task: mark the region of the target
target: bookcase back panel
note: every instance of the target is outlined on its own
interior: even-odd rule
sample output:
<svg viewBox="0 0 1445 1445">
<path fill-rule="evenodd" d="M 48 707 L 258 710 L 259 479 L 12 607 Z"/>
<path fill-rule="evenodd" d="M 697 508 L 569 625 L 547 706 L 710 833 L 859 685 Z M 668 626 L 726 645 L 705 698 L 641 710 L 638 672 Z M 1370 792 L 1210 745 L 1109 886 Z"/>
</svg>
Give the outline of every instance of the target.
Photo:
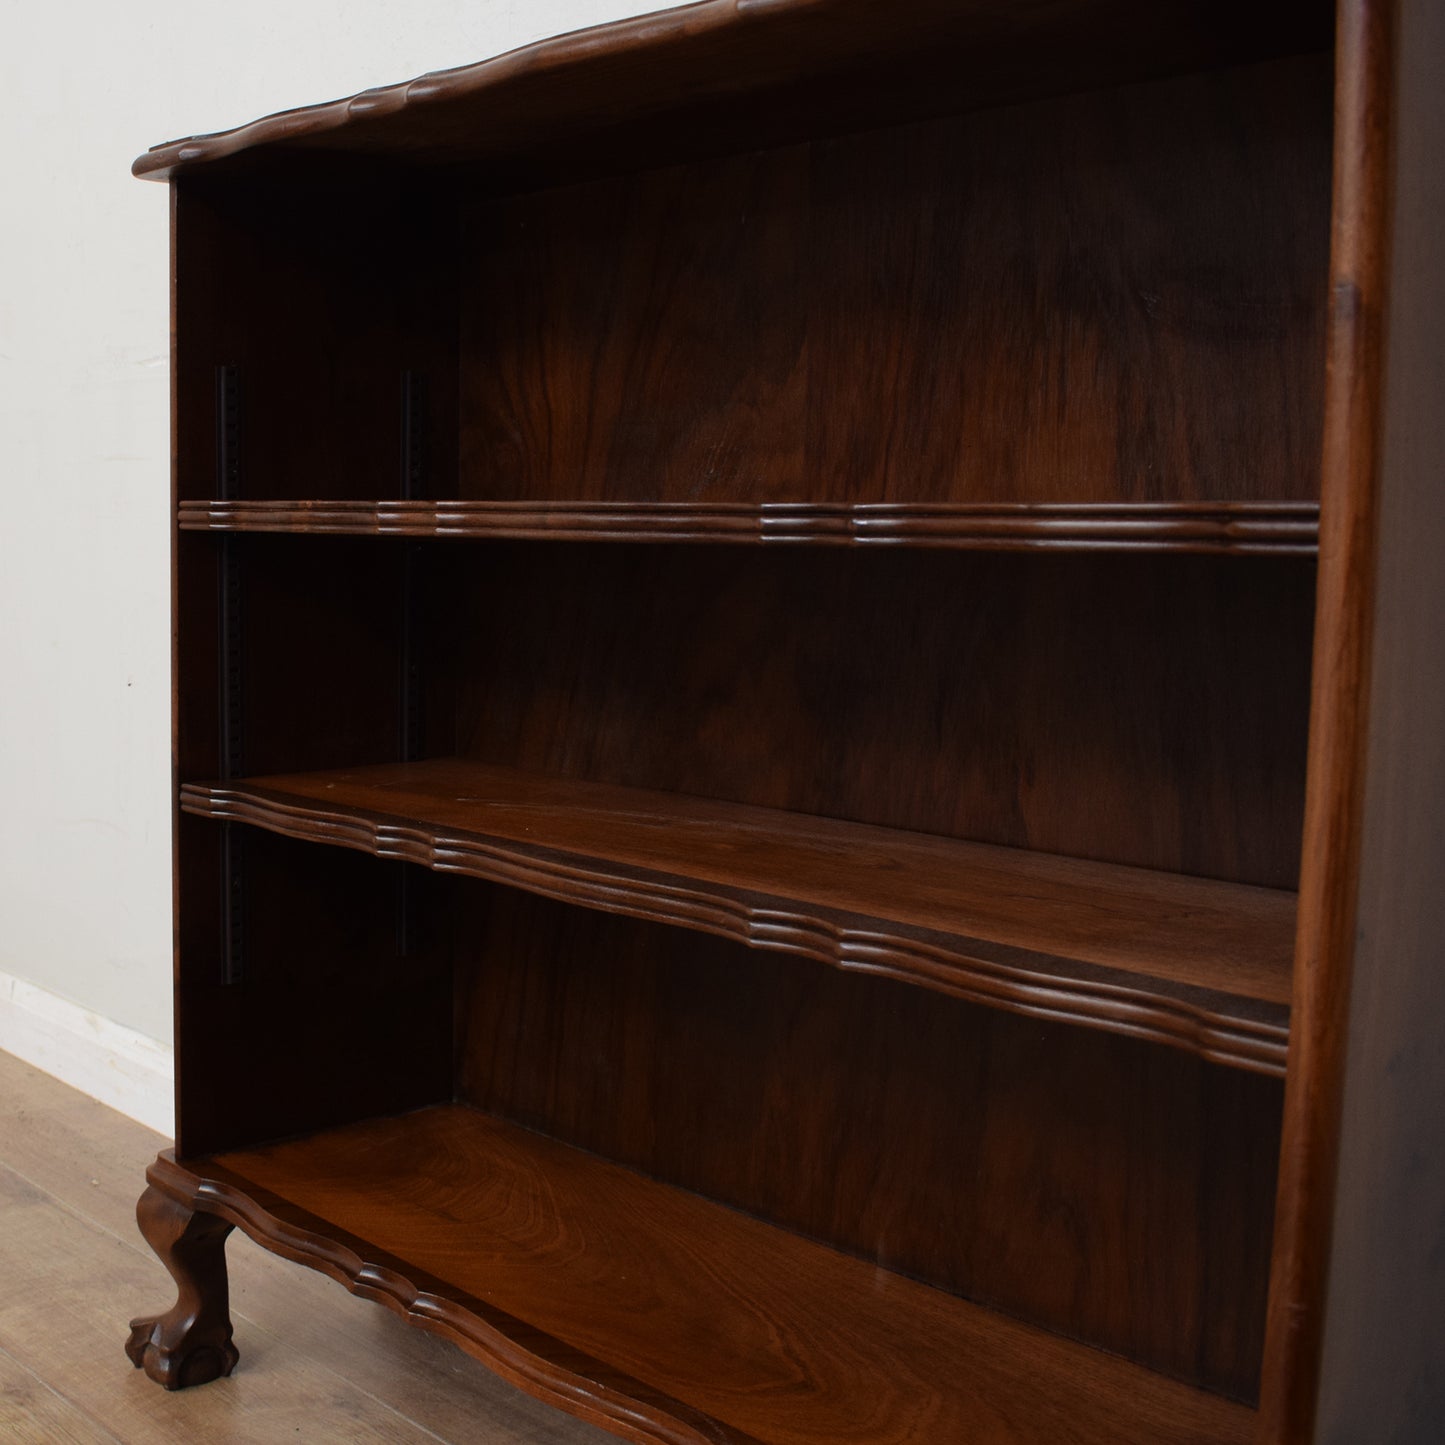
<svg viewBox="0 0 1445 1445">
<path fill-rule="evenodd" d="M 1310 499 L 1317 496 L 1328 229 L 1331 68 L 1328 56 L 1305 56 L 654 170 L 497 200 L 479 192 L 463 211 L 460 247 L 460 487 L 463 497 L 703 501 L 1042 501 Z"/>
<path fill-rule="evenodd" d="M 469 881 L 456 884 L 458 1088 L 464 1100 L 912 1275 L 1226 1393 L 1252 1398 L 1258 1378 L 1281 1101 L 1281 1082 L 1212 1066 L 1166 1048 L 1011 1016 L 675 929 L 586 911 Z"/>
<path fill-rule="evenodd" d="M 512 543 L 427 553 L 438 600 L 429 713 L 438 750 L 552 774 L 701 795 L 1033 849 L 1291 888 L 1298 870 L 1314 566 L 1306 561 L 985 554 Z M 444 738 L 441 717 L 456 717 L 455 738 Z"/>
</svg>

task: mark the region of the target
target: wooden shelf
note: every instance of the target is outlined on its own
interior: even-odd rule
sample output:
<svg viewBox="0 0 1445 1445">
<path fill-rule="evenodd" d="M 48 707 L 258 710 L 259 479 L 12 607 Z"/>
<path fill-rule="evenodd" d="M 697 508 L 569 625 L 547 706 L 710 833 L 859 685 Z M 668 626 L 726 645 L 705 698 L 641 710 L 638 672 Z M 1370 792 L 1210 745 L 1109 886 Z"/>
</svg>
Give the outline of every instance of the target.
<svg viewBox="0 0 1445 1445">
<path fill-rule="evenodd" d="M 687 796 L 547 777 L 461 760 L 448 760 L 185 785 L 180 793 L 183 810 L 516 886 L 567 902 L 715 933 L 755 947 L 803 954 L 836 966 L 884 975 L 992 1006 L 1167 1043 L 1237 1067 L 1282 1076 L 1286 1057 L 1295 903 L 1293 893 L 1043 854 Z"/>
<path fill-rule="evenodd" d="M 880 545 L 997 550 L 1046 549 L 1253 554 L 1315 554 L 1318 546 L 1318 505 L 1313 503 L 956 504 L 698 503 L 474 501 L 191 500 L 179 504 L 179 525 L 185 530 L 281 532 L 639 542 L 781 543 L 819 545 Z"/>
<path fill-rule="evenodd" d="M 1068 1441 L 1073 1445 L 1223 1445 L 1251 1440 L 1255 1412 L 1072 1341 L 1059 1338 L 462 1105 L 443 1105 L 272 1145 L 181 1162 L 161 1156 L 150 1182 L 184 1203 L 222 1214 L 266 1246 L 300 1260 L 444 1335 L 536 1394 L 633 1440 L 828 1445 L 865 1439 L 875 1445 Z"/>
</svg>

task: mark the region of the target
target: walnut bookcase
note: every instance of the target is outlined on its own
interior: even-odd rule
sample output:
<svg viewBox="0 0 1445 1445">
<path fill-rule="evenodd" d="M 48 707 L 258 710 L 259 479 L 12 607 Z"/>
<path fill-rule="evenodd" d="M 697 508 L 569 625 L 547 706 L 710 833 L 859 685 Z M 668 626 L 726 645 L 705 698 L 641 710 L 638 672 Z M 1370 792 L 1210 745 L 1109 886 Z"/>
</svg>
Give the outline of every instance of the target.
<svg viewBox="0 0 1445 1445">
<path fill-rule="evenodd" d="M 1313 1439 L 1348 1009 L 1363 744 L 1380 479 L 1379 251 L 1390 204 L 1379 98 L 1396 85 L 1395 17 L 1373 6 L 1069 0 L 1053 5 L 711 0 L 144 154 L 135 172 L 172 183 L 174 291 L 178 1141 L 149 1171 L 139 1221 L 181 1289 L 175 1308 L 133 1323 L 130 1357 L 168 1387 L 202 1383 L 234 1367 L 222 1248 L 232 1227 L 449 1337 L 522 1388 L 634 1441 L 1206 1443 Z"/>
</svg>

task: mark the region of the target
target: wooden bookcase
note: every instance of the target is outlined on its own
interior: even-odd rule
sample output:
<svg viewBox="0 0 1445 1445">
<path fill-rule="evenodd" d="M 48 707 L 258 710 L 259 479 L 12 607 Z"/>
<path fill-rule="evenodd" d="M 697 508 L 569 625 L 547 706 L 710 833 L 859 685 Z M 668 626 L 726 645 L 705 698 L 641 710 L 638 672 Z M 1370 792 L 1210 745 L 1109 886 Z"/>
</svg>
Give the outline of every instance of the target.
<svg viewBox="0 0 1445 1445">
<path fill-rule="evenodd" d="M 174 295 L 177 1143 L 149 1171 L 138 1218 L 181 1289 L 175 1308 L 133 1324 L 130 1358 L 173 1389 L 232 1369 L 223 1244 L 233 1227 L 440 1332 L 526 1390 L 629 1439 L 678 1442 L 1240 1442 L 1314 1439 L 1346 1075 L 1370 710 L 1368 665 L 1381 562 L 1384 264 L 1396 139 L 1399 46 L 1394 12 L 1370 3 L 1072 0 L 1040 5 L 712 0 L 146 153 L 136 173 L 172 183 Z M 1417 691 L 1401 716 L 1419 734 L 1440 699 Z M 1418 568 L 1412 605 L 1441 614 Z"/>
</svg>

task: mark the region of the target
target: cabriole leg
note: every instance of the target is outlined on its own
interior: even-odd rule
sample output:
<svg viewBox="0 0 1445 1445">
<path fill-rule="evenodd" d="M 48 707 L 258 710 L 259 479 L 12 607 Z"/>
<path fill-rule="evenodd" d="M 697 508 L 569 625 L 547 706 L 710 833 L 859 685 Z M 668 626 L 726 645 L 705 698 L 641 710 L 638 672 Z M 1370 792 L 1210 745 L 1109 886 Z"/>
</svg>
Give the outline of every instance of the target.
<svg viewBox="0 0 1445 1445">
<path fill-rule="evenodd" d="M 175 1280 L 178 1288 L 177 1302 L 167 1313 L 132 1320 L 126 1350 L 133 1364 L 170 1391 L 201 1384 L 231 1373 L 239 1356 L 232 1342 L 224 1243 L 233 1226 L 216 1215 L 194 1211 L 153 1186 L 148 1186 L 136 1204 L 139 1230 Z"/>
</svg>

